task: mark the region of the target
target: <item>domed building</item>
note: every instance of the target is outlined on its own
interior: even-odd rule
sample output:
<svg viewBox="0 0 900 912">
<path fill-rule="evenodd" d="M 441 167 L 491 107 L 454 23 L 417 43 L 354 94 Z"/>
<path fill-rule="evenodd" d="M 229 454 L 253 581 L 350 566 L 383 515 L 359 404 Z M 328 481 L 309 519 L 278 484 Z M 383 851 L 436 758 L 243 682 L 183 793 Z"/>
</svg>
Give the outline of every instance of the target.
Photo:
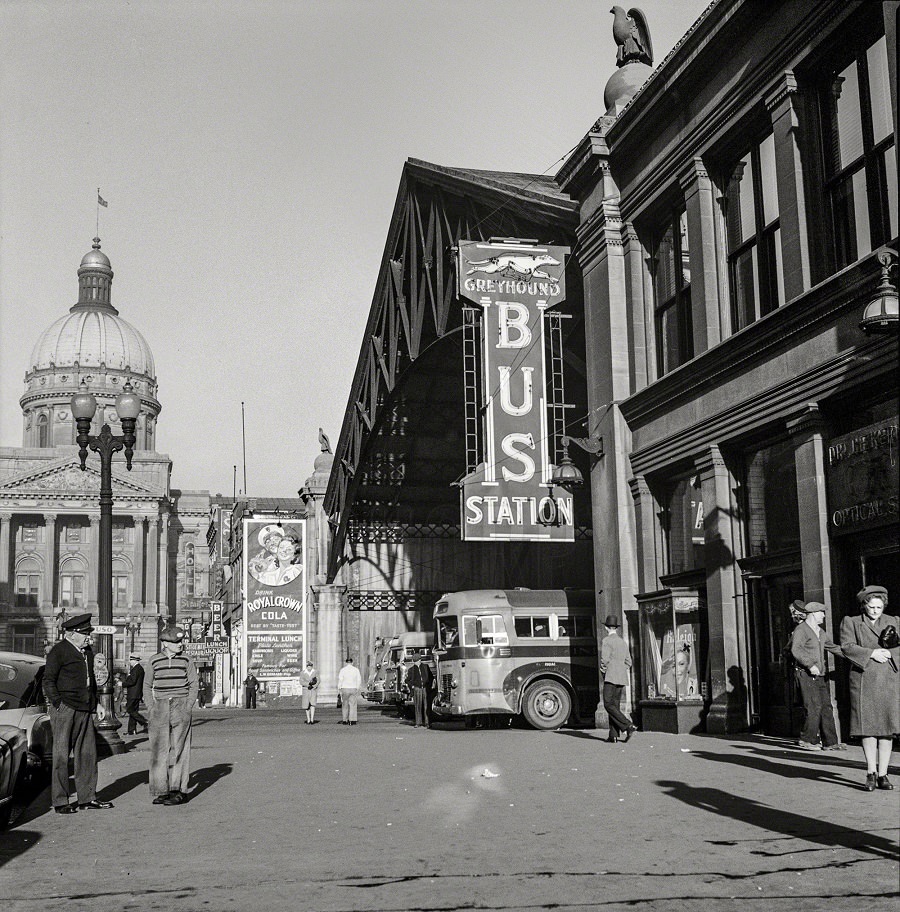
<svg viewBox="0 0 900 912">
<path fill-rule="evenodd" d="M 114 655 L 122 663 L 131 651 L 147 654 L 155 649 L 162 624 L 194 613 L 208 592 L 208 552 L 205 535 L 209 511 L 209 492 L 183 492 L 171 488 L 172 461 L 156 451 L 156 422 L 161 410 L 154 357 L 145 337 L 112 306 L 112 266 L 97 237 L 78 267 L 78 302 L 38 336 L 26 368 L 24 393 L 19 400 L 23 414 L 23 447 L 0 449 L 0 647 L 38 654 L 57 637 L 59 623 L 66 613 L 97 610 L 97 567 L 99 556 L 99 457 L 89 452 L 85 471 L 81 470 L 70 399 L 84 384 L 99 403 L 90 433 L 95 434 L 107 423 L 114 434 L 122 433 L 114 402 L 128 381 L 140 399 L 133 468 L 128 472 L 122 455 L 113 457 L 113 569 Z"/>
</svg>

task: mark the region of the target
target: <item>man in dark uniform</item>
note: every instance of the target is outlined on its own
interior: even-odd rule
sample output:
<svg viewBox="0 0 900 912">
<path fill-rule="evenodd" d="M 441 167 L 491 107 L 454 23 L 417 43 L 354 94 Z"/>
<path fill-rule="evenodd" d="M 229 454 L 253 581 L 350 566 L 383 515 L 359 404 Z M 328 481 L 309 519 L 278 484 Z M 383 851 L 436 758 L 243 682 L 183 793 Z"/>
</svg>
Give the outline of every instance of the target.
<svg viewBox="0 0 900 912">
<path fill-rule="evenodd" d="M 140 714 L 140 704 L 142 699 L 144 678 L 145 674 L 138 655 L 132 654 L 129 657 L 130 666 L 129 673 L 123 682 L 126 689 L 127 711 L 129 717 L 127 729 L 127 734 L 132 735 L 138 733 L 137 728 L 141 726 L 141 733 L 146 733 L 148 729 L 148 720 Z"/>
<path fill-rule="evenodd" d="M 259 682 L 251 670 L 244 681 L 245 691 L 245 709 L 257 709 L 257 693 L 259 689 Z"/>
<path fill-rule="evenodd" d="M 93 713 L 97 705 L 97 693 L 91 635 L 92 630 L 90 613 L 72 617 L 63 623 L 64 638 L 51 649 L 47 656 L 43 682 L 44 693 L 49 703 L 53 737 L 51 797 L 55 813 L 71 814 L 80 809 L 106 809 L 114 807 L 111 802 L 98 800 L 96 795 L 97 773 L 96 738 Z M 70 750 L 74 756 L 75 785 L 78 802 L 77 807 L 69 803 L 69 781 L 68 766 Z"/>
<path fill-rule="evenodd" d="M 423 726 L 430 728 L 428 700 L 429 695 L 433 688 L 434 675 L 429 666 L 422 663 L 422 654 L 417 654 L 407 674 L 406 683 L 412 694 L 415 716 L 414 727 Z"/>
</svg>

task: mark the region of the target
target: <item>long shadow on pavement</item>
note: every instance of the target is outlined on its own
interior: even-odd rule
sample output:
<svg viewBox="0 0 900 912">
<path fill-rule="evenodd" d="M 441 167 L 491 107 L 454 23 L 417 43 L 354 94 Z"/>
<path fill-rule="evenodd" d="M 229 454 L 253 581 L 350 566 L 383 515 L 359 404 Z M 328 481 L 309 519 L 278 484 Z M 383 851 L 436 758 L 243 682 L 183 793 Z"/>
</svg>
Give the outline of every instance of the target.
<svg viewBox="0 0 900 912">
<path fill-rule="evenodd" d="M 193 800 L 206 790 L 212 786 L 219 780 L 232 772 L 233 764 L 229 763 L 220 763 L 193 771 L 190 776 L 189 793 L 191 801 Z"/>
<path fill-rule="evenodd" d="M 5 833 L 0 841 L 0 868 L 4 865 L 35 846 L 42 836 L 39 832 L 25 830 L 13 830 Z"/>
<path fill-rule="evenodd" d="M 695 787 L 683 782 L 658 779 L 656 783 L 669 795 L 691 806 L 740 821 L 770 832 L 777 832 L 829 847 L 841 847 L 867 853 L 880 858 L 895 860 L 897 855 L 896 845 L 893 841 L 877 835 L 836 824 L 833 820 L 823 821 L 808 816 L 796 814 L 715 788 Z"/>
<path fill-rule="evenodd" d="M 863 783 L 854 781 L 827 768 L 822 761 L 811 761 L 804 757 L 802 763 L 777 762 L 765 756 L 763 752 L 718 753 L 692 749 L 690 755 L 709 761 L 753 768 L 761 772 L 795 779 L 800 778 L 832 783 L 853 788 L 863 788 Z M 859 769 L 861 764 L 836 761 L 829 761 L 828 766 L 838 765 L 851 769 Z"/>
</svg>

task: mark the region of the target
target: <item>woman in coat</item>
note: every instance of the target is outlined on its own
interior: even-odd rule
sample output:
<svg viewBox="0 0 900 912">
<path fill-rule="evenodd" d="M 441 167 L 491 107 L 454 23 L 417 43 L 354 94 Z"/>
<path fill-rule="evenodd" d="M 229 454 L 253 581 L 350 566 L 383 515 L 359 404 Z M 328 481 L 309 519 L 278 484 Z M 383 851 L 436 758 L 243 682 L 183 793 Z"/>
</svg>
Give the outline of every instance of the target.
<svg viewBox="0 0 900 912">
<path fill-rule="evenodd" d="M 900 732 L 900 647 L 885 648 L 878 642 L 884 630 L 891 626 L 900 631 L 900 619 L 884 614 L 888 599 L 886 588 L 872 585 L 866 587 L 856 595 L 861 608 L 861 615 L 845 617 L 841 625 L 840 636 L 842 652 L 850 663 L 851 735 L 861 737 L 867 767 L 866 790 L 894 788 L 887 777 L 894 734 Z"/>
</svg>

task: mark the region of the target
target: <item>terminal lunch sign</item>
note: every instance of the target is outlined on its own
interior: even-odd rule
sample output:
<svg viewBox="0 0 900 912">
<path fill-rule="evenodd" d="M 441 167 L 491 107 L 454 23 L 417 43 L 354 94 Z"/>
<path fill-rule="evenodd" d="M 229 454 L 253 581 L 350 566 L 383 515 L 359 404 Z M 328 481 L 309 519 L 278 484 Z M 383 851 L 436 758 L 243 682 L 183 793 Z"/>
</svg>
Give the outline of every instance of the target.
<svg viewBox="0 0 900 912">
<path fill-rule="evenodd" d="M 481 242 L 459 241 L 458 280 L 460 295 L 483 309 L 481 365 L 484 408 L 484 462 L 462 482 L 462 539 L 474 541 L 516 540 L 575 541 L 572 494 L 550 484 L 553 468 L 549 461 L 549 432 L 546 390 L 544 311 L 565 300 L 565 258 L 570 248 L 511 242 Z"/>
</svg>

